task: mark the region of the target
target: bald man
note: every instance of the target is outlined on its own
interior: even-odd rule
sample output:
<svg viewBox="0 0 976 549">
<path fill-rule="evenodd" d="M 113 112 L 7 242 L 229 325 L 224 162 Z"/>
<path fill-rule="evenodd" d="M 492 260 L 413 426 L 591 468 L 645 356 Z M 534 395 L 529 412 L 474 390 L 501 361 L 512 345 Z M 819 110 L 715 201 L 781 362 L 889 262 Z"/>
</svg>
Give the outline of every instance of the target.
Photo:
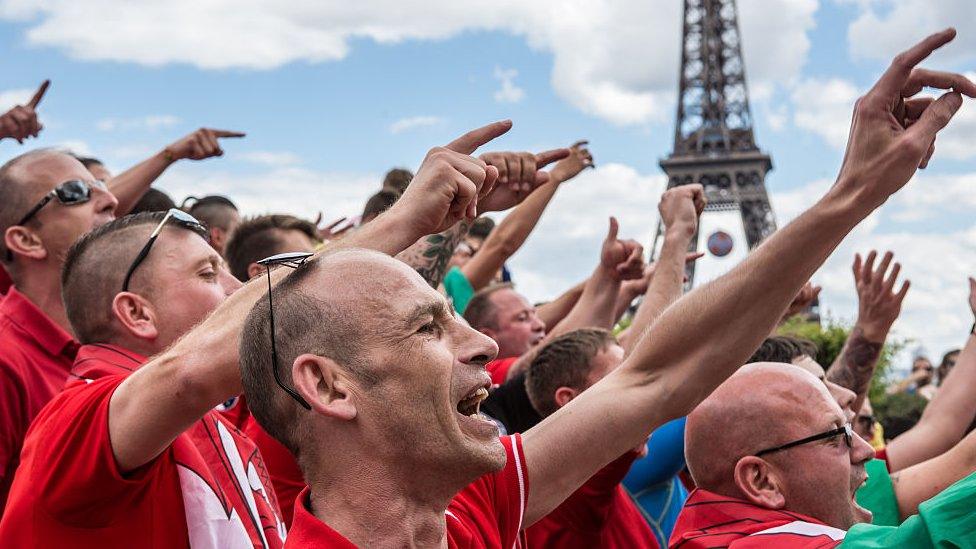
<svg viewBox="0 0 976 549">
<path fill-rule="evenodd" d="M 948 540 L 966 540 L 976 526 L 976 513 L 963 503 L 976 494 L 976 476 L 972 475 L 920 507 L 920 514 L 897 528 L 857 524 L 871 522 L 871 513 L 854 502 L 854 492 L 866 481 L 865 465 L 873 456 L 873 448 L 851 430 L 848 413 L 841 409 L 822 381 L 803 369 L 776 363 L 758 363 L 743 367 L 710 395 L 689 415 L 686 427 L 686 454 L 688 467 L 699 488 L 688 499 L 671 538 L 671 547 L 701 548 L 718 546 L 739 547 L 829 547 L 841 544 L 849 534 L 845 547 L 872 542 L 884 547 L 924 546 L 941 536 Z"/>
</svg>

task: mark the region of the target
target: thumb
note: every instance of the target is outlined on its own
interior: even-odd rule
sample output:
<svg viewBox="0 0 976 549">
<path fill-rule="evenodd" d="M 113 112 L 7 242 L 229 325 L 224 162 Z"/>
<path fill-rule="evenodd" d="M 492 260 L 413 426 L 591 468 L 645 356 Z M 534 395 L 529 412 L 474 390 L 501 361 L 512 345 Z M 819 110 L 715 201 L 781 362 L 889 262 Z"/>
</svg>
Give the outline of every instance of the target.
<svg viewBox="0 0 976 549">
<path fill-rule="evenodd" d="M 612 216 L 609 219 L 609 231 L 606 240 L 609 241 L 616 241 L 619 229 L 619 225 L 617 219 Z"/>
<path fill-rule="evenodd" d="M 918 121 L 906 130 L 905 134 L 915 139 L 923 140 L 927 144 L 934 140 L 938 131 L 944 128 L 962 105 L 962 95 L 958 92 L 949 92 L 942 95 L 924 110 Z"/>
</svg>

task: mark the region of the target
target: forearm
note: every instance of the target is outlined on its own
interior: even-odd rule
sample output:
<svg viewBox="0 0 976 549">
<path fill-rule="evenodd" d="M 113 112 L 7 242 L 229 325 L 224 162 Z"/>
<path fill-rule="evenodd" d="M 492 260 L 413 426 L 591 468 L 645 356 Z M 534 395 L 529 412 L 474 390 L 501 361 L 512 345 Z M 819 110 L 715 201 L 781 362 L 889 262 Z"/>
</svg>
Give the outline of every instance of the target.
<svg viewBox="0 0 976 549">
<path fill-rule="evenodd" d="M 900 470 L 945 452 L 960 440 L 976 415 L 976 401 L 973 390 L 976 385 L 976 336 L 971 335 L 958 359 L 956 367 L 951 370 L 936 395 L 927 405 L 920 420 L 913 428 L 891 441 L 888 446 L 888 457 L 892 470 Z"/>
<path fill-rule="evenodd" d="M 682 229 L 667 231 L 655 269 L 654 276 L 648 288 L 643 301 L 635 316 L 630 328 L 630 334 L 624 343 L 625 357 L 630 354 L 655 320 L 672 304 L 681 296 L 683 282 L 686 251 L 692 235 Z"/>
<path fill-rule="evenodd" d="M 860 409 L 869 390 L 872 377 L 884 343 L 885 336 L 878 337 L 877 332 L 870 339 L 859 321 L 853 327 L 840 353 L 834 363 L 827 372 L 827 379 L 856 393 L 857 397 L 851 408 L 856 412 Z"/>
<path fill-rule="evenodd" d="M 543 185 L 534 191 L 493 229 L 478 252 L 462 268 L 466 278 L 476 291 L 489 285 L 498 271 L 509 258 L 519 250 L 537 224 L 543 212 L 553 197 L 558 187 L 557 183 L 551 182 Z"/>
<path fill-rule="evenodd" d="M 268 278 L 257 277 L 230 296 L 203 322 L 123 382 L 114 393 L 110 405 L 109 428 L 113 451 L 122 470 L 129 471 L 141 466 L 155 458 L 180 434 L 215 406 L 242 391 L 239 369 L 239 337 L 245 321 L 254 305 L 268 290 Z M 396 215 L 383 214 L 361 230 L 338 242 L 327 245 L 309 260 L 344 249 L 355 248 L 370 249 L 392 255 L 399 252 L 415 239 Z M 272 287 L 293 270 L 279 267 L 270 274 Z M 154 403 L 147 409 L 145 402 Z"/>
<path fill-rule="evenodd" d="M 154 181 L 172 164 L 163 151 L 161 151 L 114 177 L 106 183 L 109 189 L 119 202 L 116 211 L 117 218 L 126 215 L 149 189 Z"/>
<path fill-rule="evenodd" d="M 467 234 L 470 222 L 463 220 L 445 231 L 438 234 L 428 235 L 421 238 L 408 248 L 395 256 L 413 268 L 434 288 L 438 287 L 444 279 L 450 259 L 458 245 Z"/>
<path fill-rule="evenodd" d="M 577 284 L 552 301 L 548 303 L 541 305 L 537 308 L 537 315 L 545 323 L 547 327 L 554 327 L 568 315 L 578 302 L 585 286 L 586 280 Z"/>
<path fill-rule="evenodd" d="M 891 478 L 902 520 L 918 512 L 919 504 L 935 496 L 949 486 L 961 479 L 976 471 L 976 432 L 973 432 L 944 454 L 922 462 L 892 474 Z"/>
<path fill-rule="evenodd" d="M 538 350 L 560 335 L 582 328 L 598 328 L 611 329 L 613 324 L 613 311 L 620 284 L 619 280 L 606 268 L 600 265 L 585 283 L 582 293 L 576 305 L 563 320 L 554 326 L 550 327 L 544 339 L 532 350 L 522 355 L 509 369 L 507 379 L 512 378 L 529 366 L 534 358 Z"/>
</svg>

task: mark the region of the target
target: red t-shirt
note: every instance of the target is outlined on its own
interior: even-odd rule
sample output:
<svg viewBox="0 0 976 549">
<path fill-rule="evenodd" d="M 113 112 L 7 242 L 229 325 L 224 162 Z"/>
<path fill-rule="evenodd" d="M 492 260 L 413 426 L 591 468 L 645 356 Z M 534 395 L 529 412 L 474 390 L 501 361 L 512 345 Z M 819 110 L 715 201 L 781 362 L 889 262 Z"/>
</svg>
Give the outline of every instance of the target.
<svg viewBox="0 0 976 549">
<path fill-rule="evenodd" d="M 689 497 L 680 513 L 669 541 L 669 547 L 685 549 L 706 549 L 720 547 L 735 549 L 781 548 L 788 549 L 825 549 L 839 546 L 846 535 L 845 531 L 826 525 L 814 518 L 783 510 L 766 509 L 746 501 L 703 490 L 698 488 Z"/>
<path fill-rule="evenodd" d="M 507 455 L 506 467 L 499 472 L 486 475 L 461 490 L 453 499 L 445 513 L 448 547 L 453 548 L 502 548 L 506 549 L 521 546 L 519 533 L 528 497 L 528 480 L 520 434 L 501 438 Z M 309 491 L 305 488 L 296 503 L 294 519 L 285 548 L 355 548 L 351 542 L 310 513 L 308 509 Z"/>
<path fill-rule="evenodd" d="M 156 459 L 134 471 L 124 473 L 119 470 L 109 440 L 108 415 L 111 396 L 128 375 L 145 361 L 143 357 L 110 345 L 82 346 L 68 386 L 38 415 L 25 440 L 21 466 L 13 484 L 6 514 L 0 522 L 0 539 L 9 547 L 68 547 L 221 548 L 282 547 L 285 531 L 260 453 L 249 440 L 213 410 L 176 438 Z"/>
<path fill-rule="evenodd" d="M 16 289 L 10 288 L 9 293 L 0 300 L 0 515 L 2 515 L 14 473 L 18 466 L 22 444 L 31 422 L 46 404 L 62 390 L 70 372 L 78 347 L 72 336 L 55 323 Z"/>
<path fill-rule="evenodd" d="M 658 548 L 656 538 L 633 501 L 620 484 L 638 455 L 636 452 L 628 452 L 596 473 L 551 513 L 525 530 L 529 547 L 561 548 L 570 549 L 589 549 L 598 547 L 603 549 Z"/>
<path fill-rule="evenodd" d="M 244 426 L 243 431 L 255 444 L 261 452 L 270 475 L 271 481 L 279 503 L 284 523 L 290 527 L 292 521 L 295 502 L 300 493 L 306 486 L 303 475 L 294 457 L 289 450 L 265 431 L 250 415 Z"/>
<path fill-rule="evenodd" d="M 486 369 L 491 377 L 492 384 L 497 385 L 504 384 L 507 379 L 508 372 L 512 365 L 517 361 L 519 357 L 511 357 L 493 360 L 486 365 Z"/>
</svg>

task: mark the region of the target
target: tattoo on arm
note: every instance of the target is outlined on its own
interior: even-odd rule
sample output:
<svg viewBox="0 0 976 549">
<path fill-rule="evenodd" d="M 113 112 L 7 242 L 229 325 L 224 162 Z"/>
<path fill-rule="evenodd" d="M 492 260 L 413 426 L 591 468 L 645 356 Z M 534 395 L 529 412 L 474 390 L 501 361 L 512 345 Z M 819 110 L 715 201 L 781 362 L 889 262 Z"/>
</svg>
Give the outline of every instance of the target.
<svg viewBox="0 0 976 549">
<path fill-rule="evenodd" d="M 869 387 L 883 344 L 867 340 L 864 336 L 861 328 L 855 326 L 848 338 L 837 360 L 826 375 L 829 380 L 853 391 L 860 396 L 866 393 Z"/>
<path fill-rule="evenodd" d="M 456 248 L 467 233 L 470 223 L 466 221 L 462 221 L 443 232 L 424 237 L 396 257 L 414 268 L 432 287 L 438 287 L 446 274 L 447 266 Z"/>
</svg>

